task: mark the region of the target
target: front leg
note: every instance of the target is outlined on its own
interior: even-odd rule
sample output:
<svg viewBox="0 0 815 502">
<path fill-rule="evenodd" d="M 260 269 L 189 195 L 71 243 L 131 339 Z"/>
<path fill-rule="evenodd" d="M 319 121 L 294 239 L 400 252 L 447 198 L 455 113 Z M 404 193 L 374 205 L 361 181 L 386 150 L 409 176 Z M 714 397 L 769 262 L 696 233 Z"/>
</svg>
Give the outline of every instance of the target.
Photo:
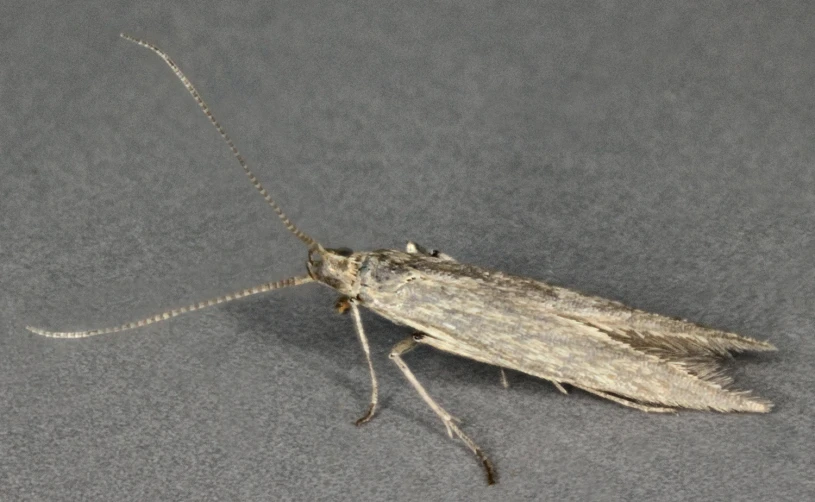
<svg viewBox="0 0 815 502">
<path fill-rule="evenodd" d="M 368 341 L 364 331 L 359 311 L 356 300 L 345 297 L 342 297 L 337 303 L 336 307 L 339 312 L 343 313 L 350 308 L 354 322 L 368 365 L 372 384 L 370 401 L 368 409 L 365 415 L 355 421 L 355 425 L 359 426 L 369 421 L 374 416 L 378 400 L 378 384 L 371 358 Z"/>
<path fill-rule="evenodd" d="M 343 314 L 347 312 L 351 307 L 351 302 L 349 297 L 345 296 L 340 296 L 336 302 L 334 308 L 339 314 Z"/>
</svg>

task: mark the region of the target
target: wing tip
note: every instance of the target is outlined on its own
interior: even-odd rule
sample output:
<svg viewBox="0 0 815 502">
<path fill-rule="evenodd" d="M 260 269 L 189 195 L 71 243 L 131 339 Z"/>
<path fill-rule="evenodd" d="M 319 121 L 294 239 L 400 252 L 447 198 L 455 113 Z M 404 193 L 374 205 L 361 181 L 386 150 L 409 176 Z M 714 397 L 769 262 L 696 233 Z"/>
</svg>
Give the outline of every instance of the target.
<svg viewBox="0 0 815 502">
<path fill-rule="evenodd" d="M 758 351 L 766 351 L 770 352 L 779 350 L 777 347 L 770 342 L 765 340 L 766 341 L 758 341 L 761 347 Z"/>
<path fill-rule="evenodd" d="M 767 400 L 756 397 L 748 397 L 745 401 L 742 406 L 735 410 L 734 411 L 753 413 L 768 413 L 772 411 L 774 404 Z"/>
<path fill-rule="evenodd" d="M 726 350 L 738 352 L 739 351 L 762 352 L 767 352 L 778 351 L 778 348 L 770 342 L 765 340 L 759 340 L 738 335 L 734 335 L 738 338 L 731 341 L 731 343 L 725 345 Z"/>
</svg>

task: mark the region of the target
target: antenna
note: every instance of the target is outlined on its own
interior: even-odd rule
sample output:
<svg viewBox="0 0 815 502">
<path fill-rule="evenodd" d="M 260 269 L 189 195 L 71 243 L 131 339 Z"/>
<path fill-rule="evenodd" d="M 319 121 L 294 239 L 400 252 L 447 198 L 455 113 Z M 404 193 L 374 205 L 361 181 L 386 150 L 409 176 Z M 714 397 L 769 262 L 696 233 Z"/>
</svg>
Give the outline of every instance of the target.
<svg viewBox="0 0 815 502">
<path fill-rule="evenodd" d="M 121 32 L 120 36 L 125 39 L 150 50 L 163 59 L 179 79 L 195 100 L 198 105 L 227 144 L 251 183 L 263 197 L 266 202 L 271 206 L 287 229 L 307 245 L 311 249 L 318 249 L 322 250 L 322 246 L 312 238 L 303 232 L 293 223 L 289 219 L 269 194 L 248 166 L 244 158 L 230 137 L 214 116 L 206 103 L 191 82 L 169 56 L 153 44 Z"/>
<path fill-rule="evenodd" d="M 252 295 L 277 289 L 309 283 L 314 281 L 308 276 L 297 276 L 274 282 L 268 282 L 260 285 L 229 293 L 225 295 L 173 309 L 139 320 L 112 327 L 82 331 L 64 332 L 50 331 L 26 325 L 26 329 L 36 334 L 52 338 L 81 338 L 124 331 L 144 326 L 169 319 L 185 313 L 191 312 Z"/>
</svg>

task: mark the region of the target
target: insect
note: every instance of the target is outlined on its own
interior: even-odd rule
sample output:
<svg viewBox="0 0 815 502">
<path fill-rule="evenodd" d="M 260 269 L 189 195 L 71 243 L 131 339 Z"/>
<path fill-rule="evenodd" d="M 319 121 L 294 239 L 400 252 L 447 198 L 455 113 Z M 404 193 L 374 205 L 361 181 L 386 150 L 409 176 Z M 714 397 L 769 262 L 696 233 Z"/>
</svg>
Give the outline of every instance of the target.
<svg viewBox="0 0 815 502">
<path fill-rule="evenodd" d="M 727 412 L 769 412 L 772 403 L 731 387 L 731 379 L 723 373 L 722 360 L 739 351 L 775 351 L 770 343 L 631 308 L 615 301 L 586 295 L 568 289 L 459 262 L 444 253 L 409 242 L 404 251 L 386 249 L 367 252 L 327 248 L 294 225 L 259 182 L 232 141 L 189 80 L 167 54 L 150 43 L 122 33 L 122 37 L 152 51 L 169 65 L 227 144 L 249 180 L 275 212 L 285 227 L 308 247 L 307 274 L 242 290 L 119 326 L 88 331 L 58 332 L 28 327 L 35 334 L 58 338 L 80 338 L 137 328 L 217 304 L 276 289 L 315 282 L 328 286 L 340 294 L 336 307 L 341 312 L 350 311 L 369 369 L 372 389 L 368 409 L 355 423 L 361 426 L 372 418 L 377 410 L 378 384 L 359 310 L 360 305 L 398 324 L 413 328 L 416 333 L 394 346 L 389 355 L 415 390 L 442 421 L 450 438 L 459 438 L 481 463 L 489 484 L 496 482 L 496 471 L 486 454 L 459 426 L 456 419 L 431 397 L 403 359 L 405 353 L 422 344 L 457 355 L 499 367 L 505 383 L 504 369 L 510 369 L 551 381 L 563 394 L 567 385 L 626 406 L 648 412 L 671 412 L 681 408 Z"/>
</svg>

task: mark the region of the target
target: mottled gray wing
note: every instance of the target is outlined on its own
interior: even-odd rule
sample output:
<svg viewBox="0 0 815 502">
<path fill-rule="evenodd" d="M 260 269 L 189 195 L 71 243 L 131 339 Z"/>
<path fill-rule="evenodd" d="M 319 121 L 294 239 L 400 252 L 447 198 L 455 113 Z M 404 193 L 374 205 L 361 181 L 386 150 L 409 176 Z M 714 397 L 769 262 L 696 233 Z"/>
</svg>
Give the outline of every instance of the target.
<svg viewBox="0 0 815 502">
<path fill-rule="evenodd" d="M 386 317 L 414 328 L 428 335 L 425 343 L 462 356 L 516 370 L 550 380 L 616 394 L 640 401 L 690 408 L 754 411 L 767 411 L 768 403 L 727 388 L 730 382 L 719 370 L 719 358 L 731 350 L 773 350 L 771 344 L 630 308 L 610 300 L 589 296 L 536 281 L 468 265 L 392 251 L 383 251 L 363 265 L 360 295 L 365 305 Z"/>
</svg>

